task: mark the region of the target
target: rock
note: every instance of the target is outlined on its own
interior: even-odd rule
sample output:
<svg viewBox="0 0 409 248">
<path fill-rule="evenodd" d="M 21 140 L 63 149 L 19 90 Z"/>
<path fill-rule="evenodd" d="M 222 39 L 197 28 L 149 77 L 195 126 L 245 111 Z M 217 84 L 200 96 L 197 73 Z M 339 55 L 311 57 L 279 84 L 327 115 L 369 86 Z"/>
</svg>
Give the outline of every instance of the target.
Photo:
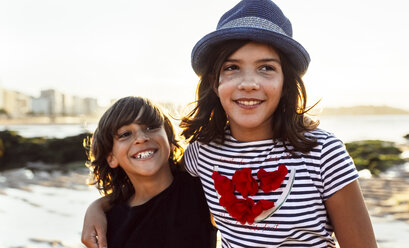
<svg viewBox="0 0 409 248">
<path fill-rule="evenodd" d="M 59 246 L 63 246 L 62 242 L 58 240 L 51 240 L 36 238 L 32 238 L 28 239 L 32 242 L 39 243 L 44 243 L 50 245 L 52 247 Z"/>
<path fill-rule="evenodd" d="M 391 178 L 387 177 L 388 178 L 383 177 L 367 179 L 368 178 L 360 178 L 359 181 L 369 213 L 373 216 L 383 217 L 384 216 L 390 216 L 395 219 L 404 221 L 409 223 L 409 178 L 406 176 L 400 175 L 400 177 Z"/>
<path fill-rule="evenodd" d="M 358 172 L 360 178 L 363 178 L 368 179 L 372 178 L 372 175 L 370 171 L 371 170 L 365 169 L 361 170 Z"/>
</svg>

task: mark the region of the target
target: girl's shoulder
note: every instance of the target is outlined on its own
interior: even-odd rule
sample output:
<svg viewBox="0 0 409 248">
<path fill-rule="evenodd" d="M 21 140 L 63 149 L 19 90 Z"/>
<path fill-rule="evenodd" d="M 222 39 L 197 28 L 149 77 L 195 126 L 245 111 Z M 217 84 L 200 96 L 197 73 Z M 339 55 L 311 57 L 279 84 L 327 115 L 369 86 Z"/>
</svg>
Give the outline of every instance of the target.
<svg viewBox="0 0 409 248">
<path fill-rule="evenodd" d="M 314 137 L 318 139 L 326 139 L 327 137 L 334 136 L 334 134 L 330 132 L 320 128 L 316 128 L 312 130 L 306 132 L 305 135 L 308 136 Z"/>
<path fill-rule="evenodd" d="M 311 150 L 309 154 L 313 154 L 318 155 L 318 153 L 320 157 L 325 156 L 336 153 L 340 155 L 341 156 L 345 156 L 343 155 L 347 154 L 346 148 L 344 142 L 337 137 L 332 133 L 322 129 L 316 129 L 311 131 L 305 132 L 305 136 L 315 140 L 317 141 L 317 145 Z"/>
<path fill-rule="evenodd" d="M 318 128 L 315 129 L 304 133 L 304 135 L 308 138 L 310 138 L 315 140 L 319 143 L 318 144 L 322 145 L 328 142 L 335 141 L 335 140 L 338 141 L 342 142 L 341 140 L 337 138 L 334 134 L 325 130 Z"/>
<path fill-rule="evenodd" d="M 229 150 L 234 150 L 238 149 L 242 150 L 251 149 L 259 147 L 287 147 L 291 149 L 293 148 L 291 144 L 287 142 L 283 142 L 278 140 L 261 140 L 257 141 L 245 142 L 239 141 L 233 138 L 229 132 L 225 132 L 225 141 L 221 144 L 218 142 L 212 141 L 208 143 L 203 143 L 199 141 L 196 141 L 189 144 L 184 154 L 198 154 L 200 149 L 204 148 L 205 149 L 209 147 L 213 149 Z M 320 150 L 324 147 L 334 144 L 344 146 L 343 142 L 338 138 L 331 132 L 318 128 L 313 129 L 304 133 L 304 136 L 317 142 L 317 146 L 314 148 Z"/>
</svg>

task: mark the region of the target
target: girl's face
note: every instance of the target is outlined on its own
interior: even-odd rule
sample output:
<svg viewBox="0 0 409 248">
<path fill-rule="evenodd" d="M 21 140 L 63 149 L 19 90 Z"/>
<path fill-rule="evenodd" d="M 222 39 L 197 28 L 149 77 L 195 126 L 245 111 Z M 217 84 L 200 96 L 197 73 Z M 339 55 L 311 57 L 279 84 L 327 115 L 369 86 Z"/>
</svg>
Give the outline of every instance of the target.
<svg viewBox="0 0 409 248">
<path fill-rule="evenodd" d="M 251 42 L 246 44 L 231 55 L 223 64 L 221 68 L 218 89 L 217 87 L 216 92 L 225 111 L 228 117 L 233 137 L 242 141 L 252 141 L 272 138 L 272 116 L 276 109 L 280 100 L 283 86 L 284 78 L 278 53 L 272 47 L 265 44 Z"/>
<path fill-rule="evenodd" d="M 112 153 L 108 156 L 107 160 L 111 167 L 114 168 L 118 166 L 121 166 L 133 183 L 133 179 L 141 179 L 141 177 L 148 178 L 160 178 L 165 175 L 170 175 L 170 168 L 168 163 L 168 159 L 170 154 L 170 145 L 163 125 L 159 126 L 150 126 L 142 124 L 133 123 L 120 127 L 114 137 Z"/>
</svg>

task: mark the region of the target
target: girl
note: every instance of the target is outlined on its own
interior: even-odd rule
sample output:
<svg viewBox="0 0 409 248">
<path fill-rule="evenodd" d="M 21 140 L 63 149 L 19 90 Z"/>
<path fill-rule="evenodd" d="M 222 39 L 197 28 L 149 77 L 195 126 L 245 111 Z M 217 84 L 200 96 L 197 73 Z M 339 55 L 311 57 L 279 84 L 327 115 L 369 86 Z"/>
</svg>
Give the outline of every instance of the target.
<svg viewBox="0 0 409 248">
<path fill-rule="evenodd" d="M 334 231 L 341 247 L 376 247 L 373 231 L 357 180 L 358 176 L 355 167 L 342 142 L 329 133 L 317 128 L 317 123 L 305 118 L 306 108 L 306 93 L 302 78 L 308 67 L 310 59 L 306 50 L 292 38 L 291 23 L 271 0 L 243 0 L 222 16 L 215 31 L 203 37 L 194 47 L 192 53 L 192 67 L 200 79 L 197 94 L 197 104 L 191 113 L 182 120 L 183 136 L 191 142 L 184 155 L 185 166 L 191 175 L 200 177 L 210 210 L 221 233 L 223 247 L 336 247 L 332 235 Z"/>
<path fill-rule="evenodd" d="M 341 247 L 377 247 L 370 221 L 357 180 L 358 176 L 355 167 L 342 142 L 329 133 L 317 128 L 318 124 L 305 117 L 306 111 L 306 92 L 302 78 L 308 67 L 311 58 L 305 48 L 292 38 L 292 25 L 276 5 L 269 0 L 243 0 L 222 16 L 215 31 L 203 37 L 194 47 L 192 53 L 192 67 L 200 79 L 197 91 L 196 105 L 192 112 L 182 120 L 183 135 L 190 143 L 184 155 L 185 166 L 191 175 L 200 177 L 210 210 L 221 233 L 223 247 L 335 247 L 334 232 Z M 93 223 L 99 222 L 94 218 Z"/>
<path fill-rule="evenodd" d="M 110 210 L 106 213 L 108 224 L 108 230 L 107 235 L 109 247 L 200 247 L 207 248 L 215 245 L 215 233 L 212 227 L 208 210 L 199 181 L 191 177 L 178 166 L 178 159 L 182 151 L 175 137 L 172 125 L 168 118 L 154 105 L 149 100 L 137 97 L 127 97 L 119 100 L 111 107 L 103 115 L 93 136 L 89 166 L 95 179 L 94 183 L 103 194 L 108 195 Z M 84 242 L 87 246 L 91 247 L 96 244 Z"/>
</svg>

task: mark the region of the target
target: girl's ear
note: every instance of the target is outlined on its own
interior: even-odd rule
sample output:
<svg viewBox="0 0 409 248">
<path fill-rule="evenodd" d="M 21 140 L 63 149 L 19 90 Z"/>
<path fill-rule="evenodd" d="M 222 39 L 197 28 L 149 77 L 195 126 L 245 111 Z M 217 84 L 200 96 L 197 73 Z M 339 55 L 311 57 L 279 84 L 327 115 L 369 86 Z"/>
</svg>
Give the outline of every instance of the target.
<svg viewBox="0 0 409 248">
<path fill-rule="evenodd" d="M 177 146 L 171 143 L 170 146 L 170 156 L 173 156 L 177 154 L 178 153 L 177 148 L 178 150 Z"/>
<path fill-rule="evenodd" d="M 119 164 L 118 161 L 115 156 L 111 153 L 107 156 L 107 158 L 106 159 L 108 163 L 111 168 L 115 168 L 118 167 Z"/>
<path fill-rule="evenodd" d="M 212 89 L 217 96 L 219 97 L 218 90 L 219 83 L 219 79 L 218 78 L 216 83 L 216 79 L 213 79 L 213 77 L 211 78 L 214 83 L 213 82 L 212 88 Z"/>
<path fill-rule="evenodd" d="M 217 96 L 218 97 L 219 97 L 218 90 L 219 89 L 215 86 L 213 86 L 213 90 L 214 92 Z"/>
</svg>

